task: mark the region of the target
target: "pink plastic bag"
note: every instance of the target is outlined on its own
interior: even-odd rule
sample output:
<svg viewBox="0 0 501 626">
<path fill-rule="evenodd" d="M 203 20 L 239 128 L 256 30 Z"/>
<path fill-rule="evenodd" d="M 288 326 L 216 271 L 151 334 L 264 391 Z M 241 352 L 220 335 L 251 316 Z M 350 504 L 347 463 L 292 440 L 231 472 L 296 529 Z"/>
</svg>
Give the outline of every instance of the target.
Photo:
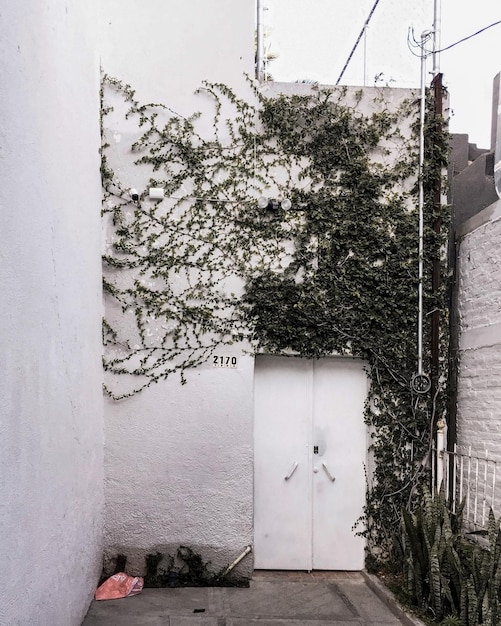
<svg viewBox="0 0 501 626">
<path fill-rule="evenodd" d="M 96 600 L 110 600 L 124 598 L 128 596 L 136 595 L 142 591 L 144 583 L 144 579 L 141 577 L 133 577 L 121 572 L 120 572 L 110 577 L 101 585 L 97 589 L 94 596 Z"/>
</svg>

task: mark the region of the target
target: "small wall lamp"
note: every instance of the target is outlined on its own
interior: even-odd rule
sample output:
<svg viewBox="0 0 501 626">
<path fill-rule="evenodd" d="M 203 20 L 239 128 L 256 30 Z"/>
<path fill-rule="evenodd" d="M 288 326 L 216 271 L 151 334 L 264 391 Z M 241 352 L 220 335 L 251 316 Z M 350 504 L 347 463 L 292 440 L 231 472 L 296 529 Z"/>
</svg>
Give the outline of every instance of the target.
<svg viewBox="0 0 501 626">
<path fill-rule="evenodd" d="M 272 210 L 276 210 L 280 207 L 285 211 L 289 210 L 292 205 L 291 201 L 287 198 L 283 198 L 273 199 L 262 196 L 258 199 L 257 204 L 258 208 Z"/>
<path fill-rule="evenodd" d="M 164 187 L 150 187 L 148 190 L 148 198 L 153 199 L 160 200 L 164 198 Z M 140 195 L 136 189 L 130 189 L 129 191 L 131 200 L 135 203 L 139 202 Z"/>
<path fill-rule="evenodd" d="M 149 190 L 149 198 L 152 199 L 156 199 L 160 200 L 164 198 L 164 196 L 165 192 L 163 187 L 150 187 Z"/>
</svg>

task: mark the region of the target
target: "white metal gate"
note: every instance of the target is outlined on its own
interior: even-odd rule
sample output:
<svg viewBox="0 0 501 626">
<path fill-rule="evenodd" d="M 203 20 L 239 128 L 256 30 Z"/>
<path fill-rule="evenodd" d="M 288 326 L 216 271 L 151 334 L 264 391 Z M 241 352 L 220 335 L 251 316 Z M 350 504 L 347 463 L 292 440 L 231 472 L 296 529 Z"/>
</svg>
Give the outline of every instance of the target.
<svg viewBox="0 0 501 626">
<path fill-rule="evenodd" d="M 497 520 L 501 512 L 501 483 L 499 477 L 501 470 L 501 457 L 492 455 L 488 450 L 477 451 L 470 447 L 454 445 L 452 450 L 446 450 L 447 432 L 445 421 L 440 420 L 437 425 L 436 442 L 433 446 L 432 471 L 432 486 L 438 490 L 443 486 L 452 511 L 456 512 L 459 506 L 463 503 L 463 525 L 465 531 L 478 531 L 486 528 L 490 509 L 492 508 Z"/>
<path fill-rule="evenodd" d="M 315 360 L 281 357 L 257 356 L 255 372 L 255 456 L 254 539 L 255 567 L 259 569 L 333 569 L 358 570 L 364 566 L 364 541 L 351 529 L 361 514 L 365 499 L 364 465 L 367 445 L 363 411 L 367 390 L 367 379 L 361 362 L 353 359 L 329 358 Z"/>
</svg>

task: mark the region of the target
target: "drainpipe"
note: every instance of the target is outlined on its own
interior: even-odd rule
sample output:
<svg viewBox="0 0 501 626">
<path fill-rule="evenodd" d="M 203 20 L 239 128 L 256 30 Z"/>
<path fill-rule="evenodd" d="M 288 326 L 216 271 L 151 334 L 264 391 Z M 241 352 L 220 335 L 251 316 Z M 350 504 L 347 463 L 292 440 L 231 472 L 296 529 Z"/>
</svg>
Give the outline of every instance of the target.
<svg viewBox="0 0 501 626">
<path fill-rule="evenodd" d="M 222 576 L 226 575 L 231 571 L 242 561 L 244 557 L 252 551 L 252 549 L 251 545 L 248 545 L 242 553 L 229 565 L 223 573 Z"/>
<path fill-rule="evenodd" d="M 418 234 L 418 311 L 417 334 L 417 373 L 412 377 L 411 386 L 416 393 L 424 394 L 430 391 L 430 377 L 423 372 L 423 281 L 424 249 L 423 237 L 424 233 L 424 220 L 423 216 L 424 200 L 424 185 L 423 181 L 424 159 L 424 133 L 426 102 L 426 86 L 425 82 L 426 78 L 425 71 L 427 54 L 425 50 L 425 44 L 432 34 L 432 31 L 427 30 L 422 33 L 421 38 L 421 79 L 420 102 L 419 139 L 418 193 L 418 215 L 419 219 Z"/>
<path fill-rule="evenodd" d="M 440 326 L 440 311 L 436 309 L 431 312 L 431 398 L 436 399 L 439 382 L 439 348 Z M 441 229 L 441 212 L 442 196 L 441 173 L 438 169 L 435 173 L 435 178 L 433 194 L 433 207 L 434 213 L 433 228 L 434 232 L 438 235 Z M 434 114 L 440 120 L 443 114 L 442 89 L 442 74 L 440 72 L 434 76 L 432 83 L 432 87 L 434 91 Z M 437 255 L 432 261 L 432 294 L 436 294 L 440 287 L 440 260 Z M 438 417 L 435 412 L 433 427 Z M 453 431 L 449 434 L 454 435 Z"/>
<path fill-rule="evenodd" d="M 256 21 L 256 78 L 259 82 L 262 82 L 264 78 L 264 41 L 263 18 L 264 9 L 262 4 L 263 0 L 256 0 L 256 8 L 257 12 Z"/>
<path fill-rule="evenodd" d="M 418 376 L 422 376 L 423 372 L 423 263 L 424 247 L 423 243 L 424 221 L 423 217 L 424 195 L 423 175 L 424 159 L 424 130 L 425 116 L 426 94 L 425 74 L 426 60 L 426 56 L 424 48 L 425 42 L 431 33 L 428 31 L 424 31 L 421 36 L 421 70 L 420 93 L 420 112 L 419 135 L 419 154 L 418 185 L 418 202 L 419 224 L 418 239 L 419 243 L 418 256 L 418 334 L 417 332 L 418 354 L 417 372 Z"/>
</svg>

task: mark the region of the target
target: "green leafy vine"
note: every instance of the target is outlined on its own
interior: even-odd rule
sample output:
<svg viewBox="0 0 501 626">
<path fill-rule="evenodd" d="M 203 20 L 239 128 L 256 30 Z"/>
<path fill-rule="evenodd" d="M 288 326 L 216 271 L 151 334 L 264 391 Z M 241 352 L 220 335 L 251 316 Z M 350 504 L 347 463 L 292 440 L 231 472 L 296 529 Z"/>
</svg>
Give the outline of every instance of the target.
<svg viewBox="0 0 501 626">
<path fill-rule="evenodd" d="M 436 398 L 414 394 L 409 383 L 416 369 L 416 338 L 418 258 L 416 195 L 418 102 L 411 98 L 389 105 L 390 89 L 357 91 L 302 86 L 303 94 L 268 96 L 249 81 L 249 98 L 240 98 L 224 84 L 204 84 L 199 93 L 205 104 L 211 100 L 214 114 L 208 126 L 204 115 L 181 116 L 162 104 L 139 104 L 131 87 L 104 75 L 102 89 L 102 172 L 104 192 L 103 217 L 107 234 L 103 284 L 107 302 L 107 316 L 103 326 L 108 395 L 116 399 L 127 397 L 177 372 L 184 383 L 186 371 L 205 362 L 221 346 L 235 344 L 245 350 L 295 354 L 311 358 L 343 353 L 364 359 L 371 382 L 365 417 L 371 432 L 375 469 L 369 482 L 364 531 L 370 551 L 386 558 L 402 503 L 408 501 L 423 472 L 430 442 L 430 426 Z M 432 193 L 446 154 L 447 137 L 442 120 L 428 118 L 427 137 L 425 262 L 441 253 L 445 235 L 433 233 Z M 131 141 L 124 154 L 143 176 L 144 187 L 163 187 L 166 199 L 153 201 L 142 191 L 135 202 L 121 172 L 110 164 L 116 156 L 112 143 L 114 116 L 130 128 Z M 433 294 L 425 283 L 425 339 L 429 333 L 428 313 L 438 306 L 445 313 L 445 289 Z M 290 198 L 292 207 L 285 211 L 278 201 L 269 208 L 258 208 L 258 197 Z"/>
</svg>

